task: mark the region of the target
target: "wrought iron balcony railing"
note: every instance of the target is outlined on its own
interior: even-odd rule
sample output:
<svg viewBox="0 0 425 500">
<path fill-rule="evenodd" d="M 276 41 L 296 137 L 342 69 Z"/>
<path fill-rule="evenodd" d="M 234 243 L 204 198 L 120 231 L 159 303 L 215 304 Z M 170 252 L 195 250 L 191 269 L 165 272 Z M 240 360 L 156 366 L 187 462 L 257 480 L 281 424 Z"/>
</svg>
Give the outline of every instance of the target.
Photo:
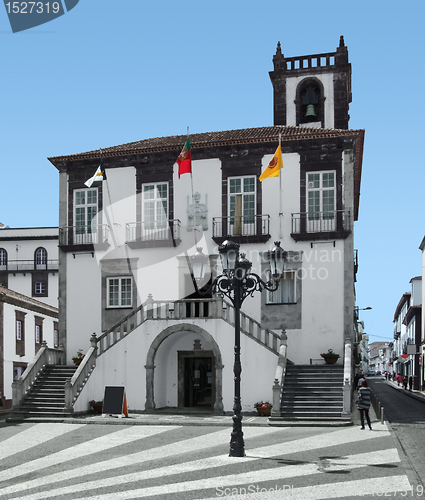
<svg viewBox="0 0 425 500">
<path fill-rule="evenodd" d="M 21 271 L 23 272 L 28 271 L 43 270 L 47 270 L 58 271 L 58 259 L 54 260 L 48 260 L 44 262 L 37 262 L 33 260 L 8 260 L 6 264 L 0 265 L 0 271 L 18 272 Z"/>
<path fill-rule="evenodd" d="M 59 245 L 63 246 L 88 245 L 108 243 L 109 231 L 109 226 L 104 224 L 95 225 L 79 226 L 67 226 L 59 228 Z"/>
<path fill-rule="evenodd" d="M 153 245 L 157 243 L 172 244 L 176 242 L 180 242 L 180 231 L 181 221 L 177 219 L 172 220 L 126 223 L 126 241 L 129 246 L 143 246 L 149 243 Z"/>
<path fill-rule="evenodd" d="M 345 232 L 347 233 L 351 231 L 351 216 L 349 210 L 336 210 L 334 211 L 330 211 L 294 213 L 291 214 L 291 230 L 293 235 L 300 234 L 316 233 Z"/>
<path fill-rule="evenodd" d="M 213 237 L 218 238 L 241 236 L 249 237 L 250 236 L 268 236 L 270 231 L 270 215 L 258 215 L 256 216 L 252 215 L 250 216 L 239 216 L 213 217 Z"/>
</svg>

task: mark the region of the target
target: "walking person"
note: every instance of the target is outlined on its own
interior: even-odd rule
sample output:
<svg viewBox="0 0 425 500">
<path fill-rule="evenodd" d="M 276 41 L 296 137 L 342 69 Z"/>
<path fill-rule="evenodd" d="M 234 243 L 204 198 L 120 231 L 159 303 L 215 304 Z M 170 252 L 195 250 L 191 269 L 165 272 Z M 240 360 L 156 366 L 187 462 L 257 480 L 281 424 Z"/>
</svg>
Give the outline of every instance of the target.
<svg viewBox="0 0 425 500">
<path fill-rule="evenodd" d="M 403 379 L 403 385 L 405 390 L 407 390 L 408 380 L 407 376 L 404 376 Z"/>
<path fill-rule="evenodd" d="M 402 378 L 401 374 L 398 373 L 396 377 L 397 382 L 398 386 L 400 386 L 400 382 L 402 382 Z"/>
<path fill-rule="evenodd" d="M 412 391 L 413 381 L 413 377 L 411 374 L 409 377 L 409 382 L 408 380 L 409 386 L 409 391 Z"/>
<path fill-rule="evenodd" d="M 361 426 L 361 430 L 365 430 L 364 420 L 365 416 L 369 429 L 372 430 L 369 414 L 370 402 L 370 389 L 368 386 L 367 381 L 368 380 L 364 379 L 360 388 L 359 387 L 358 396 L 356 402 L 360 414 Z"/>
<path fill-rule="evenodd" d="M 356 388 L 358 389 L 356 390 L 359 390 L 362 384 L 363 380 L 365 380 L 364 374 L 361 372 L 360 371 L 359 376 Z"/>
</svg>

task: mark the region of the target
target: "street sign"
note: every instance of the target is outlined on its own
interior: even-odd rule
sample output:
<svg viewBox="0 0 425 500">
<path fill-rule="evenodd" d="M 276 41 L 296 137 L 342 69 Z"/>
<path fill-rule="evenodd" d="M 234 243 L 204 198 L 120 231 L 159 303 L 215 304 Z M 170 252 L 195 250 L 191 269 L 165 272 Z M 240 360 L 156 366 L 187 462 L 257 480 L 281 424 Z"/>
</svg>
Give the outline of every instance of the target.
<svg viewBox="0 0 425 500">
<path fill-rule="evenodd" d="M 410 355 L 415 355 L 417 352 L 417 346 L 413 344 L 408 344 L 407 347 L 407 354 Z"/>
</svg>

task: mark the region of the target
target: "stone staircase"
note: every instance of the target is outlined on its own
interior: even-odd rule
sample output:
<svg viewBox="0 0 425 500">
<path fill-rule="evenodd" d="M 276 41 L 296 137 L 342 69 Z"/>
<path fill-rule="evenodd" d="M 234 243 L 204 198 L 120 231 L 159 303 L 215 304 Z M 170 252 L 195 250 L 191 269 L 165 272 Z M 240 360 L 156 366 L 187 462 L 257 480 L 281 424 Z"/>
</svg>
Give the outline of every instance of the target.
<svg viewBox="0 0 425 500">
<path fill-rule="evenodd" d="M 58 365 L 46 365 L 37 377 L 36 381 L 20 403 L 19 407 L 12 410 L 8 419 L 18 419 L 38 417 L 66 417 L 71 415 L 65 411 L 65 381 L 73 376 L 76 370 L 76 366 Z"/>
<path fill-rule="evenodd" d="M 344 368 L 340 365 L 288 365 L 286 373 L 281 403 L 281 418 L 285 420 L 312 421 L 318 421 L 347 420 L 342 416 L 343 408 L 343 378 Z"/>
</svg>

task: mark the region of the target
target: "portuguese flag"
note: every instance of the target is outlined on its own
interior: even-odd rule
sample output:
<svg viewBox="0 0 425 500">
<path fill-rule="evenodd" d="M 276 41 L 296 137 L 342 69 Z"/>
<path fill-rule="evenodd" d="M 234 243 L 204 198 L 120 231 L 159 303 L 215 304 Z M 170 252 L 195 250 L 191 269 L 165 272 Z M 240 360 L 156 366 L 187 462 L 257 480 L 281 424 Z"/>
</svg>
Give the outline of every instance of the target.
<svg viewBox="0 0 425 500">
<path fill-rule="evenodd" d="M 190 137 L 188 134 L 187 140 L 179 156 L 176 161 L 179 166 L 178 175 L 179 179 L 182 174 L 188 173 L 192 173 L 191 160 L 191 154 Z"/>
</svg>

